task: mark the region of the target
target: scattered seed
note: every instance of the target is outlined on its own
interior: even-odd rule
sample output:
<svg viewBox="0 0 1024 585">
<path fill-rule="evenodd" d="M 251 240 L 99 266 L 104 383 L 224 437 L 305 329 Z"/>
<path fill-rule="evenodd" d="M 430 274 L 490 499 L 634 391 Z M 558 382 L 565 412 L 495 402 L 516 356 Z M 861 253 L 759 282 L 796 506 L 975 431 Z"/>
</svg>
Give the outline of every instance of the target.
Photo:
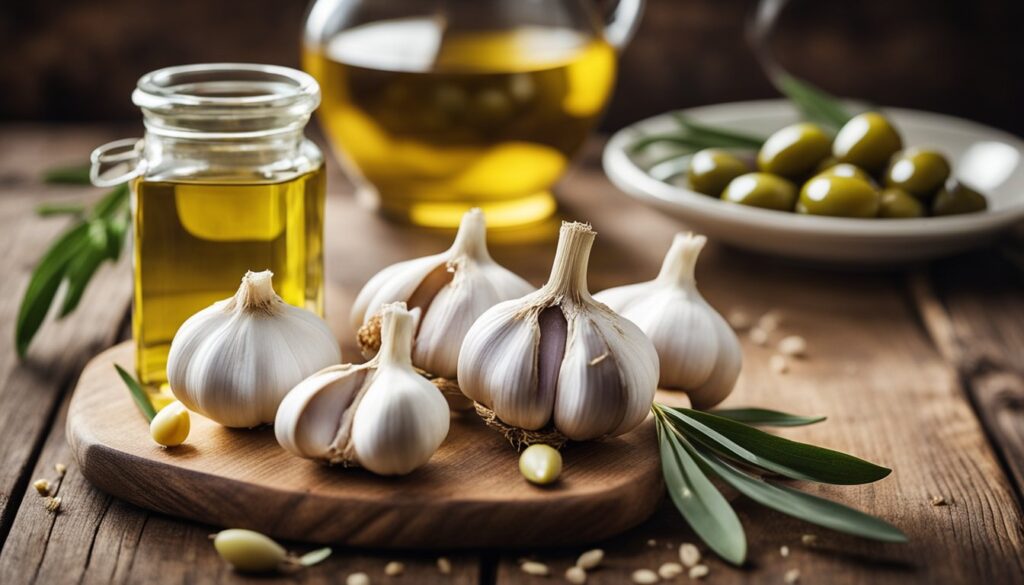
<svg viewBox="0 0 1024 585">
<path fill-rule="evenodd" d="M 451 563 L 449 559 L 445 557 L 439 557 L 437 560 L 437 566 L 439 571 L 443 574 L 450 574 L 452 571 L 452 567 Z"/>
<path fill-rule="evenodd" d="M 789 556 L 790 552 L 790 550 L 788 546 L 784 545 L 780 547 L 779 551 L 781 556 L 785 558 Z"/>
<path fill-rule="evenodd" d="M 737 308 L 729 311 L 727 319 L 731 327 L 735 330 L 744 330 L 750 328 L 753 324 L 752 316 L 747 312 L 741 308 Z"/>
<path fill-rule="evenodd" d="M 701 562 L 701 553 L 697 546 L 690 543 L 682 543 L 679 548 L 679 556 L 680 560 L 685 567 L 693 567 Z"/>
<path fill-rule="evenodd" d="M 660 566 L 657 572 L 662 579 L 672 579 L 684 572 L 683 566 L 677 563 L 671 562 L 666 562 Z"/>
<path fill-rule="evenodd" d="M 38 479 L 32 484 L 40 496 L 48 496 L 50 489 L 50 482 L 46 479 Z"/>
<path fill-rule="evenodd" d="M 942 496 L 937 495 L 930 498 L 930 504 L 933 506 L 948 506 L 948 501 Z"/>
<path fill-rule="evenodd" d="M 56 514 L 60 507 L 62 499 L 59 496 L 57 497 L 48 497 L 45 505 L 47 512 Z"/>
<path fill-rule="evenodd" d="M 771 332 L 777 329 L 782 322 L 782 313 L 776 310 L 771 310 L 762 315 L 759 320 L 757 326 L 767 332 Z"/>
<path fill-rule="evenodd" d="M 584 585 L 587 580 L 587 573 L 582 567 L 578 566 L 568 567 L 565 573 L 566 581 L 574 585 Z"/>
<path fill-rule="evenodd" d="M 647 569 L 640 569 L 633 572 L 631 576 L 633 583 L 640 585 L 648 585 L 657 583 L 659 580 L 658 574 L 651 570 Z"/>
<path fill-rule="evenodd" d="M 759 346 L 764 346 L 767 344 L 769 336 L 768 332 L 763 329 L 759 327 L 753 327 L 749 332 L 749 337 L 752 343 Z"/>
<path fill-rule="evenodd" d="M 800 581 L 800 573 L 799 569 L 794 568 L 787 571 L 784 575 L 784 582 L 788 585 L 793 585 Z"/>
<path fill-rule="evenodd" d="M 710 571 L 708 567 L 702 564 L 697 564 L 699 565 L 694 566 L 689 570 L 688 574 L 691 579 L 702 579 L 708 575 Z"/>
<path fill-rule="evenodd" d="M 54 467 L 56 472 L 58 476 L 62 477 L 66 474 L 67 468 L 66 464 L 60 463 L 56 463 Z"/>
<path fill-rule="evenodd" d="M 520 565 L 521 570 L 525 573 L 536 576 L 547 576 L 550 572 L 547 565 L 539 562 L 531 561 L 527 561 Z"/>
<path fill-rule="evenodd" d="M 581 554 L 574 565 L 584 570 L 592 570 L 600 565 L 604 558 L 604 551 L 600 549 L 592 549 Z"/>
<path fill-rule="evenodd" d="M 784 355 L 775 354 L 777 355 L 772 355 L 769 361 L 769 366 L 772 371 L 777 374 L 784 374 L 788 372 L 789 368 L 788 361 Z"/>
<path fill-rule="evenodd" d="M 654 539 L 649 539 L 647 542 L 647 546 L 651 547 L 655 547 L 657 545 L 657 541 Z"/>
<path fill-rule="evenodd" d="M 803 337 L 796 335 L 790 335 L 780 340 L 778 344 L 778 351 L 785 355 L 796 357 L 802 357 L 806 355 L 807 347 L 807 342 Z"/>
<path fill-rule="evenodd" d="M 801 538 L 802 544 L 806 546 L 812 546 L 816 544 L 818 540 L 817 535 L 811 534 L 804 534 Z"/>
<path fill-rule="evenodd" d="M 403 563 L 395 561 L 391 561 L 386 564 L 384 571 L 385 575 L 394 577 L 395 576 L 399 576 L 403 574 L 405 568 Z"/>
<path fill-rule="evenodd" d="M 346 581 L 346 585 L 370 585 L 371 581 L 369 577 L 366 573 L 360 572 L 356 572 L 358 573 L 353 573 L 347 576 Z"/>
<path fill-rule="evenodd" d="M 607 351 L 599 356 L 594 358 L 589 362 L 589 366 L 595 366 L 599 364 L 608 358 L 609 354 Z"/>
</svg>

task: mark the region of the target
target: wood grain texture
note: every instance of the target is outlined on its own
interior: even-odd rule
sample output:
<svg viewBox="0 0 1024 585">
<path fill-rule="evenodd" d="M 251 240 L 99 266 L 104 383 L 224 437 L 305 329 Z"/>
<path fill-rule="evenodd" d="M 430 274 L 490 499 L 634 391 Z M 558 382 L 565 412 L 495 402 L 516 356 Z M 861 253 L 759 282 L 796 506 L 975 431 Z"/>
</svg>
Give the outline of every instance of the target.
<svg viewBox="0 0 1024 585">
<path fill-rule="evenodd" d="M 85 367 L 71 402 L 67 426 L 68 441 L 84 475 L 103 491 L 144 507 L 214 525 L 254 529 L 279 538 L 372 547 L 436 549 L 534 545 L 545 546 L 571 544 L 604 538 L 638 525 L 650 515 L 664 490 L 652 421 L 623 436 L 599 442 L 572 444 L 563 449 L 566 462 L 560 482 L 547 488 L 537 488 L 522 480 L 517 465 L 518 454 L 499 433 L 487 428 L 475 413 L 454 414 L 447 439 L 426 465 L 405 477 L 381 478 L 361 469 L 330 468 L 292 455 L 278 445 L 270 427 L 253 430 L 229 429 L 193 413 L 189 440 L 179 448 L 163 449 L 151 440 L 148 427 L 113 369 L 115 363 L 131 370 L 133 345 L 128 341 L 99 355 Z"/>
<path fill-rule="evenodd" d="M 91 147 L 110 138 L 110 129 L 77 132 L 68 137 L 38 131 L 34 126 L 7 128 L 0 140 L 0 259 L 0 341 L 0 507 L 0 540 L 6 534 L 30 470 L 56 413 L 62 396 L 90 355 L 111 344 L 129 306 L 130 288 L 125 285 L 130 276 L 128 261 L 102 268 L 87 289 L 79 311 L 64 320 L 45 324 L 38 333 L 25 361 L 19 360 L 14 349 L 14 328 L 20 301 L 32 270 L 50 242 L 68 224 L 65 218 L 37 218 L 34 212 L 35 206 L 44 201 L 57 202 L 76 201 L 97 197 L 103 191 L 70 187 L 43 187 L 37 179 L 44 169 L 57 165 L 83 161 Z"/>
</svg>

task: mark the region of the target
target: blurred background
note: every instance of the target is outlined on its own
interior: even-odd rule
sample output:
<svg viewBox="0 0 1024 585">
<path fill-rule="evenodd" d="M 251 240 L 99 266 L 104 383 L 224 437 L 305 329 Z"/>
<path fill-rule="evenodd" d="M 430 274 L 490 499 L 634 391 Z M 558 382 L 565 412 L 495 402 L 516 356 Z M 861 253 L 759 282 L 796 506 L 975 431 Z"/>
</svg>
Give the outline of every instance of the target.
<svg viewBox="0 0 1024 585">
<path fill-rule="evenodd" d="M 137 77 L 148 71 L 173 64 L 218 61 L 262 62 L 298 66 L 300 33 L 307 4 L 305 0 L 37 0 L 7 3 L 0 15 L 0 80 L 0 119 L 48 121 L 139 120 L 139 111 L 129 100 Z M 860 2 L 793 0 L 780 17 L 771 44 L 775 57 L 790 71 L 836 94 L 862 98 L 875 103 L 937 111 L 972 119 L 1024 135 L 1024 36 L 1020 32 L 1024 7 L 1022 0 L 975 0 L 955 2 L 932 0 L 879 0 Z M 746 43 L 745 26 L 756 3 L 752 0 L 651 0 L 636 38 L 624 53 L 615 95 L 601 127 L 607 131 L 668 109 L 776 96 Z"/>
</svg>

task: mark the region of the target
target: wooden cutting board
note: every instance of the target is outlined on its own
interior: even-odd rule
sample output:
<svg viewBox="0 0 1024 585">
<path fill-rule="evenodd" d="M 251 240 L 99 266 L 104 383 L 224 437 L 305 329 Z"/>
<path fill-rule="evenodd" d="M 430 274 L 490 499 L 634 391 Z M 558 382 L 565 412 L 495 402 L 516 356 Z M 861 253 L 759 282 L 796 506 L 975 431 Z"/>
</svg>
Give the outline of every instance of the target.
<svg viewBox="0 0 1024 585">
<path fill-rule="evenodd" d="M 148 425 L 113 368 L 115 363 L 132 370 L 133 348 L 128 341 L 97 356 L 85 368 L 73 396 L 67 419 L 67 437 L 83 474 L 100 489 L 142 507 L 222 527 L 250 528 L 283 539 L 389 548 L 461 548 L 575 545 L 603 539 L 639 524 L 653 512 L 662 495 L 663 486 L 655 432 L 651 419 L 625 436 L 596 443 L 571 444 L 563 449 L 564 469 L 560 482 L 545 488 L 530 485 L 518 474 L 517 453 L 498 433 L 485 427 L 474 413 L 454 414 L 449 437 L 427 465 L 402 478 L 381 478 L 360 469 L 333 468 L 290 455 L 277 445 L 271 428 L 233 431 L 193 413 L 190 437 L 184 445 L 166 450 L 150 440 Z"/>
</svg>

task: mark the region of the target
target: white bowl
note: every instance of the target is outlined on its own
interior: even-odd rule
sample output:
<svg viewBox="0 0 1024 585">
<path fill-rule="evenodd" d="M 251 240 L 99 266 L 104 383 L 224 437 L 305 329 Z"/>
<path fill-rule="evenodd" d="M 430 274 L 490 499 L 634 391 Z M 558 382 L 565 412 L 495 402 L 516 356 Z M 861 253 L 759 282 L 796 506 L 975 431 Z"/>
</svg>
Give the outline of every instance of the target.
<svg viewBox="0 0 1024 585">
<path fill-rule="evenodd" d="M 905 144 L 936 149 L 950 156 L 955 176 L 987 196 L 989 209 L 977 214 L 909 219 L 858 219 L 800 215 L 728 203 L 693 191 L 685 187 L 654 178 L 643 169 L 660 154 L 656 152 L 631 153 L 629 147 L 640 135 L 670 131 L 678 127 L 669 113 L 635 123 L 614 134 L 603 153 L 604 170 L 616 186 L 633 197 L 677 217 L 693 229 L 721 241 L 756 252 L 820 262 L 858 264 L 890 264 L 934 258 L 985 244 L 1024 217 L 1024 142 L 1010 134 L 969 121 L 933 113 L 893 108 L 883 109 L 902 134 Z M 787 99 L 731 103 L 690 109 L 681 112 L 695 120 L 764 136 L 800 118 Z"/>
</svg>

